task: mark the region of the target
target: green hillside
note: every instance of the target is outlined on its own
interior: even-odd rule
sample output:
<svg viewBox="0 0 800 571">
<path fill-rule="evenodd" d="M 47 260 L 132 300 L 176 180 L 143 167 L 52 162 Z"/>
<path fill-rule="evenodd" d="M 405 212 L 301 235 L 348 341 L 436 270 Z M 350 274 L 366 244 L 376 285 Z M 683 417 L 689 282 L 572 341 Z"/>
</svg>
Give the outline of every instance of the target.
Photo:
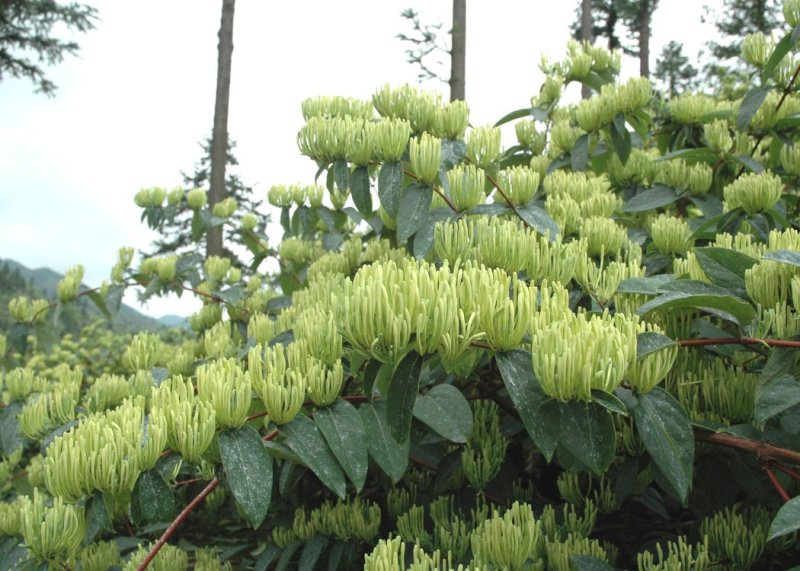
<svg viewBox="0 0 800 571">
<path fill-rule="evenodd" d="M 56 288 L 63 275 L 49 268 L 41 268 L 31 269 L 14 260 L 8 259 L 0 259 L 0 331 L 8 330 L 13 323 L 8 310 L 8 303 L 12 298 L 22 295 L 52 300 L 56 299 Z M 58 320 L 59 333 L 77 333 L 84 325 L 105 317 L 88 298 L 81 298 L 74 303 L 70 303 L 63 308 Z M 112 329 L 121 332 L 136 332 L 144 330 L 157 330 L 174 324 L 177 320 L 176 316 L 165 316 L 169 323 L 163 323 L 159 320 L 145 315 L 130 306 L 123 304 L 111 324 Z"/>
</svg>

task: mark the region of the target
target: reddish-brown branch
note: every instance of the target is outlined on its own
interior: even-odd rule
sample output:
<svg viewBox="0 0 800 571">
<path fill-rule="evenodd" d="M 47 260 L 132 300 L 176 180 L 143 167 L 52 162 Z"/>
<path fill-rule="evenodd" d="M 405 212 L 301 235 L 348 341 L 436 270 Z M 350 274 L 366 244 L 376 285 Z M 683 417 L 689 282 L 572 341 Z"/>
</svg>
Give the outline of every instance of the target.
<svg viewBox="0 0 800 571">
<path fill-rule="evenodd" d="M 695 439 L 702 441 L 722 445 L 742 450 L 753 454 L 760 458 L 771 460 L 788 462 L 794 464 L 800 464 L 800 452 L 777 447 L 766 443 L 722 433 L 715 433 L 707 432 L 701 429 L 695 429 Z"/>
<path fill-rule="evenodd" d="M 724 345 L 737 344 L 745 346 L 748 345 L 767 345 L 773 347 L 783 347 L 800 348 L 800 341 L 795 341 L 775 339 L 764 339 L 749 337 L 725 337 L 723 338 L 710 338 L 698 339 L 678 340 L 677 343 L 683 347 L 691 347 L 715 345 Z"/>
<path fill-rule="evenodd" d="M 779 470 L 783 472 L 791 477 L 796 480 L 800 480 L 800 473 L 785 466 L 779 463 L 775 462 L 770 464 L 772 467 Z"/>
<path fill-rule="evenodd" d="M 502 189 L 499 184 L 492 176 L 487 173 L 486 175 L 487 179 L 492 184 L 503 199 L 512 210 L 517 217 L 522 221 L 526 228 L 530 228 L 530 226 L 526 220 L 522 217 L 516 207 L 506 194 Z"/>
<path fill-rule="evenodd" d="M 769 466 L 765 466 L 764 469 L 771 483 L 783 500 L 784 502 L 788 502 L 791 498 L 779 481 L 772 470 Z"/>
</svg>

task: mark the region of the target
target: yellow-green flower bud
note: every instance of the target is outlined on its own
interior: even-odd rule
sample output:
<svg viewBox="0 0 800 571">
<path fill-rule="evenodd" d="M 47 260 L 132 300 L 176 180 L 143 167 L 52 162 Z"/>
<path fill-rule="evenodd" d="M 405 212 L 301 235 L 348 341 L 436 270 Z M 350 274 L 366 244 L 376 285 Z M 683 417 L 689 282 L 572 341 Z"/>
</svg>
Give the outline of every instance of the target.
<svg viewBox="0 0 800 571">
<path fill-rule="evenodd" d="M 353 131 L 352 138 L 348 139 L 347 144 L 347 159 L 353 164 L 357 166 L 366 166 L 373 160 L 375 144 L 375 124 L 370 122 L 365 122 Z"/>
<path fill-rule="evenodd" d="M 289 370 L 283 379 L 274 380 L 269 376 L 263 390 L 263 400 L 268 416 L 268 420 L 280 425 L 291 422 L 303 406 L 306 390 L 305 377 L 293 370 Z"/>
<path fill-rule="evenodd" d="M 752 215 L 769 210 L 777 204 L 781 197 L 783 186 L 779 177 L 768 171 L 761 173 L 748 173 L 743 175 L 724 188 L 724 196 L 725 204 L 728 209 L 742 208 L 748 215 Z"/>
<path fill-rule="evenodd" d="M 429 132 L 433 130 L 437 115 L 441 106 L 441 94 L 432 92 L 418 92 L 412 104 L 408 105 L 408 118 L 410 122 L 412 130 L 415 134 L 421 134 L 424 132 Z"/>
<path fill-rule="evenodd" d="M 546 142 L 544 133 L 539 133 L 535 126 L 535 121 L 531 118 L 517 122 L 515 125 L 516 136 L 519 144 L 531 150 L 534 155 L 539 155 L 543 150 Z"/>
<path fill-rule="evenodd" d="M 790 27 L 795 28 L 800 24 L 800 0 L 784 0 L 782 10 L 786 22 Z"/>
<path fill-rule="evenodd" d="M 781 147 L 780 156 L 781 164 L 786 172 L 787 173 L 794 176 L 800 176 L 800 144 L 792 145 L 785 145 Z"/>
<path fill-rule="evenodd" d="M 484 202 L 486 197 L 484 189 L 486 179 L 484 170 L 474 165 L 459 165 L 447 172 L 447 177 L 449 189 L 449 193 L 451 200 L 460 213 L 461 212 L 468 210 Z"/>
<path fill-rule="evenodd" d="M 268 192 L 267 197 L 268 202 L 273 206 L 280 208 L 291 206 L 292 199 L 290 193 L 285 185 L 273 185 Z"/>
<path fill-rule="evenodd" d="M 84 536 L 86 523 L 82 509 L 74 505 L 68 505 L 59 497 L 54 498 L 52 507 L 46 507 L 44 496 L 35 488 L 32 497 L 24 497 L 20 502 L 21 533 L 26 544 L 32 555 L 39 560 L 59 565 L 78 554 Z"/>
<path fill-rule="evenodd" d="M 310 355 L 326 366 L 334 365 L 342 357 L 342 336 L 337 327 L 333 313 L 312 309 L 301 314 L 295 322 L 294 332 L 295 338 L 305 340 Z"/>
<path fill-rule="evenodd" d="M 0 334 L 0 362 L 5 358 L 7 350 L 7 337 L 4 335 Z"/>
<path fill-rule="evenodd" d="M 698 196 L 704 194 L 710 190 L 713 178 L 713 170 L 711 166 L 703 163 L 697 163 L 688 168 L 687 175 L 686 187 L 692 195 Z"/>
<path fill-rule="evenodd" d="M 230 429 L 237 429 L 246 421 L 251 402 L 251 380 L 249 372 L 243 372 L 235 359 L 219 359 L 201 367 L 196 370 L 198 399 L 202 401 L 210 402 L 215 409 L 217 423 L 221 428 Z"/>
<path fill-rule="evenodd" d="M 539 95 L 532 99 L 531 104 L 535 106 L 549 107 L 556 103 L 560 98 L 563 85 L 563 80 L 557 76 L 547 76 L 540 89 Z"/>
<path fill-rule="evenodd" d="M 4 382 L 5 387 L 9 394 L 10 400 L 12 401 L 25 399 L 32 391 L 36 382 L 34 370 L 26 368 L 16 368 L 5 374 Z"/>
<path fill-rule="evenodd" d="M 733 145 L 733 139 L 730 133 L 729 126 L 727 121 L 718 119 L 703 126 L 705 139 L 708 146 L 715 151 L 722 153 L 727 153 Z"/>
<path fill-rule="evenodd" d="M 539 174 L 525 166 L 515 166 L 501 171 L 501 187 L 513 205 L 520 205 L 528 203 L 533 197 L 539 186 Z"/>
<path fill-rule="evenodd" d="M 231 267 L 231 262 L 230 258 L 215 256 L 209 256 L 204 263 L 204 272 L 208 281 L 215 283 L 221 283 Z"/>
<path fill-rule="evenodd" d="M 328 406 L 337 399 L 343 384 L 343 370 L 341 361 L 337 361 L 330 370 L 320 365 L 313 365 L 308 372 L 308 392 L 310 397 L 314 404 L 320 407 Z"/>
<path fill-rule="evenodd" d="M 212 211 L 213 215 L 221 218 L 226 219 L 230 217 L 234 213 L 238 206 L 237 201 L 233 197 L 229 197 L 214 205 L 214 206 Z"/>
<path fill-rule="evenodd" d="M 253 232 L 256 228 L 258 224 L 258 220 L 256 216 L 248 212 L 242 216 L 241 223 L 241 227 L 244 232 Z"/>
<path fill-rule="evenodd" d="M 547 152 L 552 156 L 556 156 L 572 150 L 577 140 L 583 133 L 582 129 L 576 128 L 571 126 L 568 120 L 565 119 L 554 122 L 550 132 L 551 138 L 551 149 Z"/>
<path fill-rule="evenodd" d="M 691 245 L 691 230 L 686 220 L 677 218 L 666 214 L 662 214 L 652 222 L 650 230 L 654 245 L 663 255 L 672 256 L 678 254 L 683 254 L 688 250 Z"/>
<path fill-rule="evenodd" d="M 114 541 L 93 542 L 82 549 L 78 558 L 82 571 L 105 571 L 114 567 L 119 567 L 121 563 L 121 559 L 118 546 Z"/>
<path fill-rule="evenodd" d="M 157 335 L 146 332 L 139 332 L 132 340 L 123 357 L 123 361 L 131 371 L 148 370 L 155 366 L 156 362 L 160 355 L 162 348 L 161 341 Z"/>
<path fill-rule="evenodd" d="M 471 544 L 474 559 L 492 568 L 503 569 L 522 569 L 528 560 L 541 560 L 544 541 L 544 536 L 541 523 L 535 519 L 530 505 L 515 502 L 502 516 L 496 512 L 492 517 L 481 522 L 472 533 Z"/>
<path fill-rule="evenodd" d="M 57 285 L 57 292 L 59 300 L 63 303 L 71 301 L 77 298 L 78 293 L 84 274 L 84 269 L 82 265 L 78 265 L 68 269 L 64 277 Z"/>
<path fill-rule="evenodd" d="M 620 384 L 631 361 L 636 356 L 636 323 L 621 314 L 612 317 L 607 314 L 587 318 L 585 314 L 573 315 L 568 314 L 532 334 L 532 354 L 533 368 L 544 392 L 561 401 L 577 400 L 590 401 L 592 388 L 611 392 Z"/>
<path fill-rule="evenodd" d="M 432 185 L 438 176 L 439 168 L 441 157 L 441 141 L 437 138 L 424 132 L 421 136 L 410 139 L 409 156 L 412 170 L 420 181 L 428 185 Z"/>
<path fill-rule="evenodd" d="M 187 462 L 198 463 L 213 440 L 216 428 L 215 411 L 211 403 L 199 400 L 195 397 L 193 384 L 178 375 L 161 384 L 152 394 L 152 410 L 163 414 L 167 423 L 167 446 L 180 453 Z"/>
<path fill-rule="evenodd" d="M 203 337 L 203 347 L 207 356 L 213 358 L 226 356 L 233 345 L 231 335 L 231 324 L 228 322 L 219 321 L 206 331 Z"/>
<path fill-rule="evenodd" d="M 627 234 L 624 228 L 615 223 L 614 221 L 608 218 L 596 217 L 592 217 L 585 220 L 581 226 L 579 233 L 580 237 L 585 239 L 587 243 L 587 251 L 588 255 L 593 256 L 610 255 L 614 256 L 618 255 L 627 239 Z"/>
<path fill-rule="evenodd" d="M 46 315 L 50 305 L 46 300 L 40 299 L 30 300 L 24 296 L 18 296 L 10 300 L 8 304 L 9 311 L 13 319 L 20 323 L 34 323 L 42 321 Z"/>
<path fill-rule="evenodd" d="M 170 206 L 176 206 L 180 203 L 183 198 L 184 194 L 184 190 L 180 187 L 175 187 L 167 194 L 167 201 Z"/>
<path fill-rule="evenodd" d="M 437 134 L 448 140 L 459 140 L 463 138 L 466 128 L 469 123 L 469 109 L 467 103 L 461 100 L 456 100 L 448 103 L 438 112 L 435 118 Z"/>
<path fill-rule="evenodd" d="M 715 110 L 715 100 L 709 96 L 700 94 L 681 94 L 680 96 L 672 98 L 669 103 L 668 108 L 670 114 L 678 123 L 687 124 L 691 124 L 700 123 L 702 118 Z"/>
<path fill-rule="evenodd" d="M 677 357 L 679 349 L 678 344 L 671 344 L 645 356 L 641 359 L 632 359 L 626 375 L 629 384 L 638 392 L 644 394 L 649 392 L 665 378 L 670 371 Z M 640 322 L 637 327 L 638 333 L 649 332 L 664 333 L 656 326 L 648 323 Z"/>
<path fill-rule="evenodd" d="M 151 205 L 150 203 L 151 197 L 150 190 L 145 188 L 140 190 L 135 194 L 134 198 L 134 202 L 137 207 L 145 208 Z"/>
<path fill-rule="evenodd" d="M 247 337 L 254 339 L 257 344 L 266 344 L 275 336 L 277 332 L 274 320 L 262 313 L 255 313 L 249 318 L 247 329 Z"/>
<path fill-rule="evenodd" d="M 177 255 L 169 255 L 157 259 L 156 266 L 156 272 L 161 282 L 168 283 L 174 279 L 176 274 L 176 263 L 178 259 Z"/>
<path fill-rule="evenodd" d="M 308 198 L 309 202 L 311 206 L 317 208 L 321 206 L 324 195 L 324 187 L 320 185 L 314 185 L 305 187 L 305 192 Z"/>
<path fill-rule="evenodd" d="M 567 70 L 566 77 L 567 81 L 578 80 L 578 81 L 586 77 L 591 70 L 592 64 L 592 58 L 589 54 L 581 53 L 577 53 L 568 59 L 567 66 Z"/>
<path fill-rule="evenodd" d="M 500 154 L 501 140 L 501 132 L 499 128 L 489 127 L 480 127 L 472 129 L 467 139 L 466 155 L 472 163 L 484 169 L 488 169 Z"/>
<path fill-rule="evenodd" d="M 219 304 L 213 303 L 203 306 L 198 313 L 194 314 L 190 317 L 190 325 L 193 331 L 201 332 L 211 328 L 214 325 L 220 321 L 222 317 L 222 308 Z"/>
<path fill-rule="evenodd" d="M 761 31 L 753 33 L 747 34 L 742 41 L 741 46 L 741 57 L 748 63 L 756 68 L 761 69 L 765 66 L 773 50 L 772 41 Z"/>
<path fill-rule="evenodd" d="M 196 188 L 191 190 L 187 193 L 187 202 L 190 208 L 195 211 L 203 208 L 207 201 L 207 194 L 205 190 L 200 188 Z"/>
<path fill-rule="evenodd" d="M 372 101 L 375 108 L 382 117 L 408 119 L 408 108 L 411 102 L 417 98 L 417 89 L 407 84 L 393 90 L 389 84 L 384 84 L 373 96 Z"/>
</svg>

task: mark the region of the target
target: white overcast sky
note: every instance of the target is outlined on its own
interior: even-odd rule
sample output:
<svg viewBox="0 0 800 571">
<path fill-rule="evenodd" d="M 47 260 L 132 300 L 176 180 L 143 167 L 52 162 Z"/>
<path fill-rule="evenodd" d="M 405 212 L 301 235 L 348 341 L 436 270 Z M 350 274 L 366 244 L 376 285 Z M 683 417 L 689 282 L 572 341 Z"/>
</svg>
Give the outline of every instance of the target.
<svg viewBox="0 0 800 571">
<path fill-rule="evenodd" d="M 170 187 L 181 184 L 180 171 L 190 172 L 200 156 L 199 142 L 210 133 L 213 116 L 220 0 L 83 0 L 99 9 L 97 29 L 79 37 L 80 54 L 47 71 L 59 88 L 54 99 L 35 93 L 28 81 L 5 79 L 0 83 L 0 258 L 12 258 L 32 268 L 46 266 L 60 272 L 79 262 L 86 268 L 85 283 L 97 285 L 106 278 L 120 246 L 146 247 L 152 238 L 131 199 L 139 188 L 156 185 Z M 415 82 L 417 70 L 405 62 L 405 45 L 394 36 L 408 27 L 399 12 L 411 6 L 427 21 L 442 21 L 449 30 L 450 0 L 355 0 L 278 2 L 239 0 L 236 5 L 229 133 L 236 142 L 242 180 L 255 187 L 256 198 L 262 198 L 273 183 L 312 183 L 316 166 L 297 151 L 296 134 L 302 123 L 300 101 L 314 95 L 342 95 L 368 99 L 381 84 Z M 541 56 L 562 57 L 578 0 L 469 0 L 467 4 L 466 91 L 473 125 L 491 124 L 509 111 L 526 106 L 543 79 L 538 67 Z M 662 0 L 654 16 L 651 70 L 663 45 L 674 39 L 685 44 L 685 53 L 695 56 L 714 29 L 700 23 L 703 4 L 719 5 L 719 0 Z M 196 305 L 183 300 L 153 300 L 141 310 L 156 316 L 168 313 L 189 314 Z M 627 63 L 628 76 L 639 69 L 633 60 Z M 432 83 L 423 87 L 441 89 L 445 85 Z"/>
</svg>

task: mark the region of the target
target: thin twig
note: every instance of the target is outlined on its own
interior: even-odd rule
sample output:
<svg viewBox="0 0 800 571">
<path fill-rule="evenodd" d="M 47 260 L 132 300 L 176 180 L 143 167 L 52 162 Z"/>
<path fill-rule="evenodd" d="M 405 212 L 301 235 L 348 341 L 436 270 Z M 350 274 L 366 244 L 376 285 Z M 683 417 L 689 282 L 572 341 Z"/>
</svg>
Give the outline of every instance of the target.
<svg viewBox="0 0 800 571">
<path fill-rule="evenodd" d="M 764 469 L 771 483 L 783 500 L 784 502 L 788 502 L 791 498 L 779 481 L 772 470 L 768 465 L 764 465 Z"/>
<path fill-rule="evenodd" d="M 697 440 L 725 446 L 742 450 L 755 455 L 760 458 L 771 460 L 788 462 L 794 464 L 800 464 L 800 452 L 793 451 L 768 444 L 764 442 L 739 437 L 728 434 L 709 432 L 699 428 L 695 428 L 695 437 Z"/>
<path fill-rule="evenodd" d="M 700 339 L 678 340 L 677 344 L 683 347 L 690 347 L 716 345 L 724 345 L 737 344 L 745 346 L 748 345 L 767 345 L 773 347 L 781 347 L 800 348 L 800 341 L 795 341 L 775 339 L 765 339 L 750 337 L 726 337 L 724 338 L 708 338 Z"/>
</svg>

